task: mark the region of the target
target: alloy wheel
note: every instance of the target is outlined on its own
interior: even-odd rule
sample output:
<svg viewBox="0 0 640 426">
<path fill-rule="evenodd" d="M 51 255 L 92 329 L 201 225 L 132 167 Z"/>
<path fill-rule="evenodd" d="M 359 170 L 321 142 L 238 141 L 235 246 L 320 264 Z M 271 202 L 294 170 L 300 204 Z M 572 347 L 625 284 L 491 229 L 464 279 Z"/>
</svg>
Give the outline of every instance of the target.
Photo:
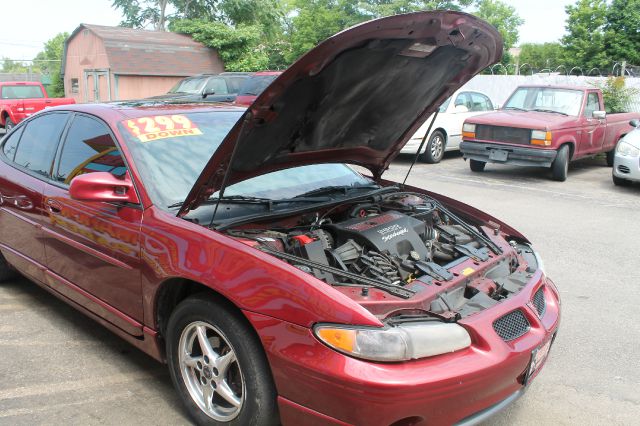
<svg viewBox="0 0 640 426">
<path fill-rule="evenodd" d="M 206 322 L 199 321 L 188 324 L 183 330 L 179 341 L 178 354 L 180 370 L 183 380 L 192 399 L 205 414 L 217 421 L 226 422 L 233 420 L 240 412 L 244 402 L 246 389 L 243 375 L 236 357 L 236 353 L 223 333 L 216 327 Z"/>
</svg>

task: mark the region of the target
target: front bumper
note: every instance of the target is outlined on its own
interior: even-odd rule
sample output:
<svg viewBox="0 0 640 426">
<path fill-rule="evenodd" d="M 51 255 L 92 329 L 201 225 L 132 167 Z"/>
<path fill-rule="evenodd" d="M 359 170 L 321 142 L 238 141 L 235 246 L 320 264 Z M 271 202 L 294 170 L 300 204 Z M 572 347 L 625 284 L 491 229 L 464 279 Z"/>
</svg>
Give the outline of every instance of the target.
<svg viewBox="0 0 640 426">
<path fill-rule="evenodd" d="M 616 153 L 614 159 L 613 171 L 613 175 L 619 178 L 631 181 L 640 181 L 640 157 L 634 157 L 626 156 Z"/>
<path fill-rule="evenodd" d="M 489 163 L 510 164 L 522 166 L 550 167 L 554 160 L 557 154 L 556 150 L 550 149 L 522 147 L 513 145 L 489 143 L 472 141 L 465 141 L 460 144 L 460 149 L 465 159 L 471 159 Z M 497 160 L 492 158 L 492 150 L 503 151 L 507 151 L 507 158 L 503 160 Z"/>
<path fill-rule="evenodd" d="M 409 362 L 389 363 L 367 362 L 349 357 L 330 349 L 316 340 L 309 329 L 253 313 L 245 313 L 260 335 L 270 362 L 279 395 L 281 421 L 285 425 L 295 424 L 316 425 L 362 425 L 381 426 L 411 424 L 416 426 L 430 424 L 474 424 L 485 419 L 506 406 L 523 392 L 525 378 L 533 351 L 552 338 L 558 328 L 560 317 L 558 293 L 552 282 L 537 272 L 526 287 L 518 294 L 493 307 L 459 321 L 471 334 L 473 343 L 471 347 L 452 353 Z M 509 342 L 503 341 L 493 329 L 493 321 L 519 308 L 528 319 L 531 327 L 527 333 Z M 540 319 L 532 304 L 533 294 L 543 285 L 547 309 Z"/>
</svg>

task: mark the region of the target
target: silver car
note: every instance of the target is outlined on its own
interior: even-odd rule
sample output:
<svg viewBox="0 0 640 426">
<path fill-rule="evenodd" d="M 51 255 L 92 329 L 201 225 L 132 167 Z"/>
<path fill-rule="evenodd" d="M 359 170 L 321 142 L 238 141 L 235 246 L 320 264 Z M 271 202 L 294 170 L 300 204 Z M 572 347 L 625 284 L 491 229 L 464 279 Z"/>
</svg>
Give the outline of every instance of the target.
<svg viewBox="0 0 640 426">
<path fill-rule="evenodd" d="M 640 129 L 638 129 L 640 121 L 634 119 L 629 122 L 635 129 L 618 142 L 615 152 L 613 167 L 612 177 L 614 185 L 627 185 L 634 181 L 640 182 Z"/>
</svg>

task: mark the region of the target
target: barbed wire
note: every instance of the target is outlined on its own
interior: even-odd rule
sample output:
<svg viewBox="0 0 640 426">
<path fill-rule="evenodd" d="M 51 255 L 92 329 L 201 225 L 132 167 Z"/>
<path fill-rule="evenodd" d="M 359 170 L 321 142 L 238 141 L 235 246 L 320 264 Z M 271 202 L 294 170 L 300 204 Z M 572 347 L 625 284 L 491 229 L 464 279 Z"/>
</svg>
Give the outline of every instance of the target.
<svg viewBox="0 0 640 426">
<path fill-rule="evenodd" d="M 615 62 L 610 70 L 606 69 L 602 70 L 596 66 L 585 71 L 582 67 L 577 65 L 573 66 L 569 65 L 561 64 L 555 67 L 538 68 L 528 63 L 518 64 L 511 63 L 507 64 L 498 63 L 488 68 L 491 75 L 533 75 L 540 74 L 574 76 L 597 77 L 617 76 L 640 77 L 640 66 L 621 62 Z"/>
</svg>

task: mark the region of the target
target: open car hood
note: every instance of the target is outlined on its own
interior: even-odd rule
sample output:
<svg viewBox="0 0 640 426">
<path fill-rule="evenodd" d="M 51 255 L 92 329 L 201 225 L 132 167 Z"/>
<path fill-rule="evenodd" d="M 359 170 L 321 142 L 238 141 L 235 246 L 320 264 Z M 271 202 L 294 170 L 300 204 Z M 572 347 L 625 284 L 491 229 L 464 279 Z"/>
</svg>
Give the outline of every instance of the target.
<svg viewBox="0 0 640 426">
<path fill-rule="evenodd" d="M 410 137 L 444 100 L 481 70 L 498 61 L 502 54 L 502 38 L 493 26 L 469 14 L 449 11 L 430 11 L 391 16 L 363 23 L 330 37 L 299 59 L 264 90 L 231 130 L 204 168 L 178 213 L 181 217 L 208 198 L 221 187 L 276 170 L 317 163 L 349 163 L 367 167 L 377 179 Z"/>
</svg>

